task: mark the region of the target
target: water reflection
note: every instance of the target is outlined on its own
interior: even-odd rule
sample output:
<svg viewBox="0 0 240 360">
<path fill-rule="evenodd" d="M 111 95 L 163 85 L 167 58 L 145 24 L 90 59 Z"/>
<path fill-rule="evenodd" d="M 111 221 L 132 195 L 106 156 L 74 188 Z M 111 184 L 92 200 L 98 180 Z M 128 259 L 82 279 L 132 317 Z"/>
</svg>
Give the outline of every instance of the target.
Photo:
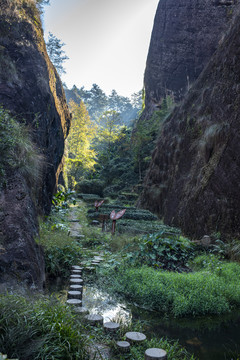
<svg viewBox="0 0 240 360">
<path fill-rule="evenodd" d="M 117 320 L 123 323 L 128 322 L 132 319 L 144 321 L 146 328 L 145 332 L 148 336 L 167 337 L 170 339 L 179 340 L 180 344 L 187 348 L 189 352 L 194 354 L 201 360 L 236 360 L 240 355 L 240 311 L 225 316 L 217 317 L 208 317 L 173 319 L 160 316 L 157 312 L 149 311 L 129 304 L 124 302 L 119 302 L 118 298 L 110 296 L 107 292 L 104 292 L 93 286 L 84 286 L 83 293 L 83 306 L 87 307 L 91 313 L 99 313 L 104 317 L 104 321 Z M 68 284 L 60 284 L 56 282 L 49 289 L 50 293 L 55 293 L 64 300 L 67 296 Z"/>
<path fill-rule="evenodd" d="M 104 292 L 100 290 L 95 287 L 84 287 L 83 292 L 83 306 L 89 309 L 90 313 L 98 313 L 102 315 L 105 321 L 111 321 L 117 318 L 121 319 L 122 324 L 130 321 L 132 317 L 131 312 L 124 303 L 118 303 L 117 299 Z"/>
</svg>

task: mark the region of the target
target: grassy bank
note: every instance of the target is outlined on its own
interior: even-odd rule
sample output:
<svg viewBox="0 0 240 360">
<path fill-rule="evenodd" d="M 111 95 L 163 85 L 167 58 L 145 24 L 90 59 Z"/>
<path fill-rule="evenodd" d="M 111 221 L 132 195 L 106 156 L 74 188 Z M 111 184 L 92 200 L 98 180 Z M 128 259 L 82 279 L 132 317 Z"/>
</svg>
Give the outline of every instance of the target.
<svg viewBox="0 0 240 360">
<path fill-rule="evenodd" d="M 194 316 L 212 314 L 224 314 L 239 306 L 240 306 L 240 286 L 239 282 L 240 270 L 240 265 L 236 263 L 226 263 L 222 261 L 218 261 L 218 266 L 213 268 L 211 262 L 194 272 L 184 273 L 156 270 L 152 268 L 144 266 L 140 267 L 130 267 L 126 264 L 111 270 L 103 270 L 105 278 L 109 279 L 108 286 L 112 292 L 118 293 L 127 299 L 141 306 L 156 310 L 160 313 L 176 317 L 187 316 Z M 202 257 L 197 257 L 193 263 L 193 267 L 197 262 L 198 268 Z M 204 256 L 206 263 L 209 258 L 208 256 Z"/>
</svg>

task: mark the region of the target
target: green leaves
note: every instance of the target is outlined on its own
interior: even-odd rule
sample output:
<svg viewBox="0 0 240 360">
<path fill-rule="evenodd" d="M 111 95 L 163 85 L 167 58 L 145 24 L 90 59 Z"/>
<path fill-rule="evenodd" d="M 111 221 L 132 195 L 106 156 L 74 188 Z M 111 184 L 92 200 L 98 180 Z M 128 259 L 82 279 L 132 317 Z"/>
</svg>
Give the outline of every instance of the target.
<svg viewBox="0 0 240 360">
<path fill-rule="evenodd" d="M 189 258 L 193 255 L 193 246 L 191 242 L 186 238 L 181 237 L 176 233 L 170 233 L 165 230 L 160 231 L 160 232 L 145 236 L 139 241 L 138 248 L 134 253 L 132 257 L 132 261 L 140 265 L 144 264 L 156 268 L 160 268 L 170 270 L 175 270 L 179 271 L 186 270 L 186 263 Z"/>
</svg>

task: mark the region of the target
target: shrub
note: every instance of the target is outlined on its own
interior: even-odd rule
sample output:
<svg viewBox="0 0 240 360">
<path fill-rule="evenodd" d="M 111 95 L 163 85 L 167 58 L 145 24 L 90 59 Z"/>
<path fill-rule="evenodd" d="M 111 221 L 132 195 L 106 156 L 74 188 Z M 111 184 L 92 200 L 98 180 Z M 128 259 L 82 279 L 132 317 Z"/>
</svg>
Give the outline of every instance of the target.
<svg viewBox="0 0 240 360">
<path fill-rule="evenodd" d="M 56 223 L 50 219 L 46 223 L 42 222 L 40 225 L 40 236 L 37 242 L 43 246 L 45 258 L 45 266 L 48 276 L 55 277 L 60 275 L 64 277 L 68 276 L 72 265 L 78 262 L 82 255 L 82 250 L 78 243 L 74 239 L 69 236 L 69 232 L 68 228 L 64 222 L 60 222 L 60 214 Z"/>
<path fill-rule="evenodd" d="M 138 247 L 133 253 L 130 253 L 129 259 L 133 263 L 140 265 L 146 265 L 158 268 L 172 270 L 186 270 L 186 263 L 189 258 L 193 255 L 193 247 L 192 243 L 188 239 L 181 236 L 175 232 L 174 228 L 171 232 L 171 228 L 167 229 L 166 227 L 159 232 L 144 236 L 139 242 Z"/>
<path fill-rule="evenodd" d="M 69 308 L 58 301 L 54 298 L 26 299 L 22 297 L 14 295 L 8 295 L 6 296 L 0 295 L 0 345 L 1 351 L 8 353 L 9 356 L 27 360 L 63 359 L 68 360 L 80 360 L 86 359 L 86 346 L 88 341 L 83 333 L 83 329 L 81 323 L 76 321 Z"/>
<path fill-rule="evenodd" d="M 100 196 L 103 196 L 103 192 L 104 184 L 103 182 L 97 179 L 92 179 L 94 180 L 83 180 L 80 182 L 75 186 L 75 190 L 79 193 L 92 194 L 96 194 Z"/>
</svg>

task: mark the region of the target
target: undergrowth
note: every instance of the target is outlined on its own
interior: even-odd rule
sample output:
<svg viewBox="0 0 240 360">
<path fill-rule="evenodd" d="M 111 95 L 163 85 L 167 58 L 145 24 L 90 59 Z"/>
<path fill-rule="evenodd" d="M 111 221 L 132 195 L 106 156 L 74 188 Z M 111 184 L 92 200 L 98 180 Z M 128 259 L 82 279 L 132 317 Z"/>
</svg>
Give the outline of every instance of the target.
<svg viewBox="0 0 240 360">
<path fill-rule="evenodd" d="M 190 273 L 180 273 L 158 270 L 144 266 L 132 268 L 126 264 L 104 268 L 100 272 L 100 277 L 109 279 L 107 283 L 108 289 L 123 296 L 129 300 L 148 308 L 156 310 L 160 313 L 175 317 L 190 316 L 196 316 L 210 314 L 221 314 L 229 312 L 233 309 L 240 305 L 240 287 L 239 283 L 240 269 L 240 265 L 236 263 L 226 263 L 222 261 L 216 266 L 212 264 L 212 260 L 205 265 L 201 265 L 202 259 L 196 258 L 195 264 L 200 267 L 198 271 Z"/>
<path fill-rule="evenodd" d="M 61 212 L 52 216 L 45 221 L 40 221 L 40 235 L 36 242 L 43 246 L 45 259 L 45 266 L 47 275 L 51 277 L 61 276 L 65 277 L 69 276 L 70 272 L 71 266 L 79 262 L 82 256 L 83 251 L 81 246 L 77 243 L 75 239 L 69 236 L 69 228 L 64 218 L 63 218 L 65 213 Z"/>
<path fill-rule="evenodd" d="M 89 341 L 84 333 L 84 329 L 80 322 L 75 321 L 74 316 L 69 308 L 58 301 L 54 298 L 27 299 L 16 295 L 0 295 L 0 349 L 10 357 L 17 357 L 26 360 L 58 360 L 80 360 L 86 359 L 86 347 Z"/>
<path fill-rule="evenodd" d="M 5 155 L 0 157 L 0 187 L 3 186 L 6 181 L 6 171 L 13 169 L 17 169 L 32 185 L 36 183 L 41 176 L 41 170 L 43 158 L 37 151 L 30 137 L 29 130 L 25 125 L 18 122 L 11 116 L 9 112 L 0 107 L 0 153 Z"/>
</svg>

